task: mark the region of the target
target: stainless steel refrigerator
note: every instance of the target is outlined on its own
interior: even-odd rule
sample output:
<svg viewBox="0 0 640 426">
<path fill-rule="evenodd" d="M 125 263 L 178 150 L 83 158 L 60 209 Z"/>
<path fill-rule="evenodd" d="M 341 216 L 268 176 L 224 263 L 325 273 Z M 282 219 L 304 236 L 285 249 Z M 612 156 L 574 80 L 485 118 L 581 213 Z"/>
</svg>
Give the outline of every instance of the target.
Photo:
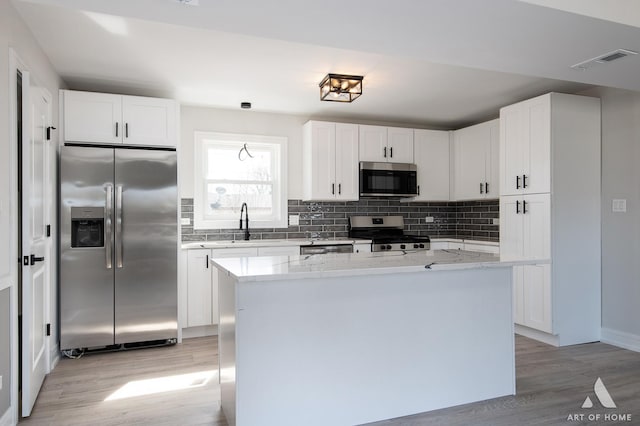
<svg viewBox="0 0 640 426">
<path fill-rule="evenodd" d="M 177 230 L 178 207 L 177 194 L 177 159 L 175 150 L 163 150 L 74 146 L 63 146 L 60 153 L 60 256 L 59 261 L 60 350 L 101 347 L 131 343 L 176 339 L 177 335 Z"/>
</svg>

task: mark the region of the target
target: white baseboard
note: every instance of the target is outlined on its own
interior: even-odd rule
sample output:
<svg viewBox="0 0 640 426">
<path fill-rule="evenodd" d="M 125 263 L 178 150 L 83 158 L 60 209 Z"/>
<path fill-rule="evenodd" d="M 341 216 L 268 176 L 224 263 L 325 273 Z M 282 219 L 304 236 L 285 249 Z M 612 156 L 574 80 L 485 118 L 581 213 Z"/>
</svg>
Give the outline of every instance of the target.
<svg viewBox="0 0 640 426">
<path fill-rule="evenodd" d="M 640 336 L 633 334 L 625 332 L 614 330 L 607 328 L 602 327 L 601 332 L 601 342 L 637 352 L 640 352 Z"/>
<path fill-rule="evenodd" d="M 208 326 L 203 326 L 184 328 L 182 330 L 182 337 L 183 339 L 199 337 L 211 336 L 218 335 L 218 325 L 210 325 Z"/>
<path fill-rule="evenodd" d="M 9 407 L 5 412 L 0 419 L 0 426 L 13 426 L 17 423 L 14 421 L 13 414 L 13 407 Z"/>
<path fill-rule="evenodd" d="M 515 333 L 556 347 L 560 346 L 559 345 L 559 341 L 557 336 L 553 335 L 517 324 L 515 324 Z"/>
<path fill-rule="evenodd" d="M 50 372 L 53 371 L 56 366 L 60 360 L 60 354 L 59 345 L 57 344 L 53 346 L 53 347 L 50 354 Z"/>
</svg>

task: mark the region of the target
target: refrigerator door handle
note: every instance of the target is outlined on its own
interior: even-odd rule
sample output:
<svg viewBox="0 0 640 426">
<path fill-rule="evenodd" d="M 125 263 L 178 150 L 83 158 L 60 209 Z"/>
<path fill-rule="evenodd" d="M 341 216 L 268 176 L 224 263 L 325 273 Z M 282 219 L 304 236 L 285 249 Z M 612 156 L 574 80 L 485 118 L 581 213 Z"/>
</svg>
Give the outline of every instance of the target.
<svg viewBox="0 0 640 426">
<path fill-rule="evenodd" d="M 123 191 L 122 185 L 117 185 L 116 188 L 116 254 L 116 268 L 123 268 L 123 258 L 122 225 L 122 189 Z"/>
<path fill-rule="evenodd" d="M 112 255 L 113 257 L 112 248 L 112 232 L 112 218 L 113 188 L 112 184 L 106 184 L 106 203 L 105 226 L 105 241 L 106 263 L 106 269 L 112 269 Z"/>
</svg>

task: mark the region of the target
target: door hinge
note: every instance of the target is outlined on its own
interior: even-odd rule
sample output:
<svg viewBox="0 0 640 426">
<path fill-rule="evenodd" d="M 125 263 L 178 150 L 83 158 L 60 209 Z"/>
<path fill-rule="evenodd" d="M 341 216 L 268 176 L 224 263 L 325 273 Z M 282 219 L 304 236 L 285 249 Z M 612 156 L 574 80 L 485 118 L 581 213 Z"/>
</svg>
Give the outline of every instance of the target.
<svg viewBox="0 0 640 426">
<path fill-rule="evenodd" d="M 51 324 L 49 323 L 47 324 L 46 325 L 46 336 L 50 336 L 51 334 Z"/>
<path fill-rule="evenodd" d="M 51 140 L 51 130 L 56 130 L 56 128 L 52 126 L 50 126 L 46 128 L 46 139 L 47 141 Z"/>
<path fill-rule="evenodd" d="M 51 225 L 46 225 L 46 235 L 47 237 L 51 237 Z"/>
</svg>

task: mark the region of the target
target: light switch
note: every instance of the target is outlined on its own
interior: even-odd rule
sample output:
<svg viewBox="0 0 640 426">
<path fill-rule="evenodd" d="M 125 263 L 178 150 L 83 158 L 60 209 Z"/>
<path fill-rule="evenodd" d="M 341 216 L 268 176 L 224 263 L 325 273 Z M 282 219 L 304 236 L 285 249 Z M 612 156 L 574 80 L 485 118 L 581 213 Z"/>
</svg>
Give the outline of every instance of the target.
<svg viewBox="0 0 640 426">
<path fill-rule="evenodd" d="M 626 199 L 613 199 L 612 204 L 612 212 L 625 212 L 627 211 L 626 206 Z"/>
<path fill-rule="evenodd" d="M 181 225 L 190 225 L 191 223 L 190 218 L 181 218 Z"/>
<path fill-rule="evenodd" d="M 299 215 L 289 215 L 289 225 L 292 226 L 298 226 L 299 224 Z"/>
<path fill-rule="evenodd" d="M 434 217 L 432 216 L 426 216 L 425 219 L 425 223 L 433 223 L 434 221 Z"/>
<path fill-rule="evenodd" d="M 499 225 L 499 218 L 493 218 L 492 220 L 492 224 L 495 225 Z"/>
</svg>

